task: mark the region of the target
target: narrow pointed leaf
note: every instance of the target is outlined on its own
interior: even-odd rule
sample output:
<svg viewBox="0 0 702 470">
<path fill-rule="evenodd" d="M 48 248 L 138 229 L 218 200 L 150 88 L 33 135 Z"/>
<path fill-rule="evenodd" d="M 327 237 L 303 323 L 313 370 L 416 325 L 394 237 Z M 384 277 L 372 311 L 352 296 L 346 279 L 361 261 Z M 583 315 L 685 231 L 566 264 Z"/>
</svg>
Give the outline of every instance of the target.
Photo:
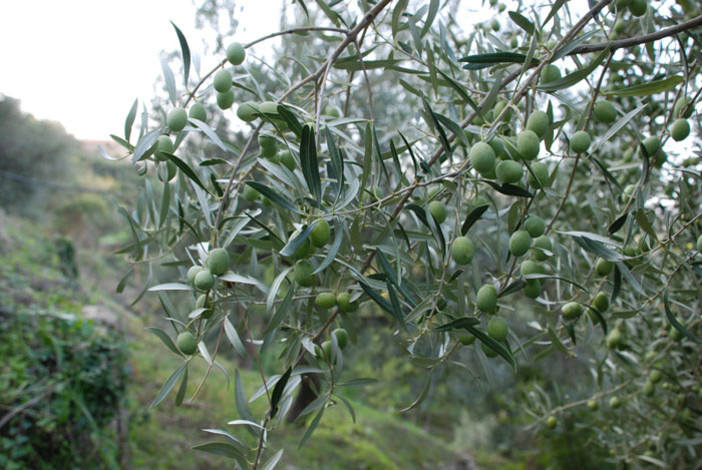
<svg viewBox="0 0 702 470">
<path fill-rule="evenodd" d="M 290 239 L 280 252 L 281 255 L 287 257 L 291 257 L 299 247 L 308 240 L 310 234 L 315 227 L 319 221 L 315 221 L 307 227 L 300 233 L 294 238 Z"/>
<path fill-rule="evenodd" d="M 561 78 L 550 82 L 538 85 L 537 88 L 543 91 L 550 92 L 556 91 L 570 87 L 574 85 L 589 76 L 605 59 L 610 53 L 609 48 L 604 50 L 587 66 Z"/>
<path fill-rule="evenodd" d="M 506 195 L 520 197 L 533 198 L 534 196 L 532 193 L 518 186 L 511 184 L 507 183 L 499 184 L 495 182 L 486 180 L 484 182 L 491 186 L 494 189 L 499 192 Z"/>
<path fill-rule="evenodd" d="M 293 212 L 298 214 L 302 214 L 301 211 L 290 202 L 286 199 L 281 196 L 278 192 L 274 191 L 267 186 L 259 182 L 255 181 L 245 181 L 245 184 L 249 185 L 255 189 L 264 196 L 271 200 L 273 202 Z"/>
<path fill-rule="evenodd" d="M 300 156 L 303 175 L 311 194 L 316 201 L 321 202 L 321 182 L 319 174 L 319 163 L 316 148 L 314 133 L 310 125 L 303 126 L 300 148 Z"/>
<path fill-rule="evenodd" d="M 169 100 L 171 105 L 176 106 L 176 91 L 175 80 L 171 69 L 167 61 L 164 57 L 161 57 L 160 60 L 164 78 L 165 86 L 169 96 Z"/>
<path fill-rule="evenodd" d="M 126 142 L 129 142 L 131 134 L 133 124 L 136 116 L 136 112 L 138 107 L 138 99 L 135 100 L 129 112 L 125 121 L 124 133 Z"/>
<path fill-rule="evenodd" d="M 452 331 L 458 329 L 466 329 L 467 326 L 471 326 L 479 324 L 480 320 L 474 317 L 463 317 L 445 324 L 438 327 L 432 328 L 432 331 L 439 333 L 440 332 Z"/>
<path fill-rule="evenodd" d="M 147 327 L 146 330 L 150 332 L 159 338 L 171 351 L 180 356 L 182 353 L 178 349 L 175 344 L 167 333 L 160 329 L 155 327 Z"/>
<path fill-rule="evenodd" d="M 533 35 L 535 27 L 533 23 L 525 17 L 519 13 L 515 11 L 509 11 L 508 13 L 512 21 L 525 31 L 529 35 Z"/>
<path fill-rule="evenodd" d="M 461 227 L 461 234 L 465 236 L 473 225 L 477 222 L 484 213 L 489 209 L 489 205 L 484 205 L 475 208 L 468 214 L 464 222 Z"/>
<path fill-rule="evenodd" d="M 307 441 L 311 436 L 316 429 L 322 417 L 325 410 L 324 405 L 319 411 L 313 420 L 310 424 L 302 438 L 297 448 L 302 448 Z"/>
<path fill-rule="evenodd" d="M 283 394 L 283 392 L 292 372 L 292 367 L 288 367 L 286 371 L 278 381 L 276 384 L 272 393 L 271 402 L 271 418 L 275 417 L 277 413 L 279 404 Z"/>
<path fill-rule="evenodd" d="M 669 90 L 684 82 L 684 78 L 680 75 L 677 75 L 664 79 L 652 81 L 617 90 L 602 92 L 603 95 L 614 96 L 644 96 L 662 92 Z"/>
<path fill-rule="evenodd" d="M 506 52 L 495 52 L 495 53 L 473 54 L 475 55 L 466 56 L 458 60 L 460 62 L 465 62 L 473 64 L 485 64 L 490 65 L 500 63 L 524 63 L 527 57 L 526 55 L 520 53 Z M 533 62 L 538 63 L 535 59 Z"/>
<path fill-rule="evenodd" d="M 187 87 L 188 80 L 189 76 L 190 65 L 191 59 L 190 54 L 190 50 L 187 41 L 185 37 L 179 28 L 171 21 L 171 23 L 175 30 L 179 40 L 181 48 L 181 52 L 183 61 L 184 79 L 184 85 Z"/>
<path fill-rule="evenodd" d="M 142 136 L 138 141 L 136 146 L 134 152 L 132 159 L 132 163 L 142 160 L 148 156 L 150 151 L 161 133 L 161 129 L 155 129 Z"/>
<path fill-rule="evenodd" d="M 402 409 L 398 411 L 402 412 L 406 412 L 411 410 L 415 408 L 421 404 L 427 396 L 431 386 L 432 380 L 432 375 L 431 371 L 428 375 L 422 390 L 417 398 L 413 403 Z"/>
<path fill-rule="evenodd" d="M 168 395 L 175 385 L 180 377 L 185 372 L 187 363 L 183 363 L 179 368 L 174 371 L 164 384 L 154 400 L 151 405 L 151 409 L 155 407 Z"/>
<path fill-rule="evenodd" d="M 195 172 L 191 169 L 189 165 L 175 155 L 167 152 L 161 152 L 164 154 L 191 180 L 206 192 L 209 193 L 209 191 L 204 185 L 200 179 Z"/>
<path fill-rule="evenodd" d="M 698 344 L 702 344 L 702 338 L 697 336 L 692 333 L 679 322 L 675 317 L 670 308 L 669 300 L 668 295 L 668 290 L 666 289 L 663 294 L 664 306 L 667 318 L 673 327 L 682 334 L 689 339 L 694 342 Z"/>
<path fill-rule="evenodd" d="M 512 355 L 503 345 L 499 343 L 489 336 L 482 331 L 470 325 L 466 325 L 465 328 L 475 336 L 476 338 L 499 354 L 501 356 L 516 370 L 516 363 Z"/>
</svg>

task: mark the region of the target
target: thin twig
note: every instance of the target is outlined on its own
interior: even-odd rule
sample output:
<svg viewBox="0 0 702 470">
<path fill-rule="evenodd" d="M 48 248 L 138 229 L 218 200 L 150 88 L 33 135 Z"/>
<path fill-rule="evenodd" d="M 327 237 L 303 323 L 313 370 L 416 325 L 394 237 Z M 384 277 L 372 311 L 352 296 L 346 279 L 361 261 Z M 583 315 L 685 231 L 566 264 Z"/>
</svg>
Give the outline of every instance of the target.
<svg viewBox="0 0 702 470">
<path fill-rule="evenodd" d="M 375 117 L 373 103 L 373 97 L 372 88 L 368 76 L 366 68 L 365 63 L 362 56 L 360 46 L 357 40 L 354 40 L 354 43 L 362 70 L 367 89 L 368 95 L 368 100 L 370 112 L 370 117 L 371 121 L 375 122 Z"/>
<path fill-rule="evenodd" d="M 324 31 L 335 32 L 343 34 L 349 34 L 349 30 L 345 29 L 329 27 L 297 27 L 289 29 L 270 34 L 254 40 L 246 44 L 244 47 L 247 48 L 251 47 L 256 44 L 275 37 L 289 34 L 293 34 L 303 32 Z"/>
<path fill-rule="evenodd" d="M 637 36 L 619 40 L 580 46 L 571 51 L 566 55 L 577 55 L 600 51 L 608 47 L 613 51 L 617 49 L 630 47 L 651 42 L 678 34 L 702 25 L 702 14 L 690 20 L 649 34 Z"/>
</svg>

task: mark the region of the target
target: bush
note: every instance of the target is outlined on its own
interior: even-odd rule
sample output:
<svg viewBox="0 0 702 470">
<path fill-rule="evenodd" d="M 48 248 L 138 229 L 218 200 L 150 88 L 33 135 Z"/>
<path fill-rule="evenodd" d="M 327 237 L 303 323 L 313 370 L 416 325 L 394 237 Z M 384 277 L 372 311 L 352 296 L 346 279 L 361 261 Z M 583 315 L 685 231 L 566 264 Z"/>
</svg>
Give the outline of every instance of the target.
<svg viewBox="0 0 702 470">
<path fill-rule="evenodd" d="M 0 467 L 8 469 L 33 468 L 116 467 L 118 462 L 115 429 L 112 423 L 121 407 L 124 397 L 126 374 L 126 360 L 124 346 L 119 335 L 111 332 L 98 332 L 91 323 L 74 318 L 70 315 L 50 314 L 10 313 L 2 311 L 0 315 L 0 355 L 3 359 L 0 369 L 0 398 L 3 412 L 0 418 Z"/>
</svg>

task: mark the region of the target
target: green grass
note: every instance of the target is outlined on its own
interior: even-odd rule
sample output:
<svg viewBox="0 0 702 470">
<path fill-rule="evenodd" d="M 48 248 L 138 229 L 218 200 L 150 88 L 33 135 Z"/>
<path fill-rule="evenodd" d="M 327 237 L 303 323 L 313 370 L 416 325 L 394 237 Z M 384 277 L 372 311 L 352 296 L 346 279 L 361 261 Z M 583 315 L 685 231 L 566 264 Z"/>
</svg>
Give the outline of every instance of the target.
<svg viewBox="0 0 702 470">
<path fill-rule="evenodd" d="M 163 469 L 180 468 L 232 468 L 233 462 L 225 458 L 193 450 L 192 446 L 223 439 L 201 431 L 208 428 L 226 429 L 255 446 L 256 438 L 240 428 L 227 425 L 228 421 L 239 418 L 235 402 L 233 376 L 238 367 L 234 360 L 223 353 L 216 358 L 230 374 L 229 380 L 219 369 L 214 368 L 196 399 L 190 401 L 207 369 L 205 361 L 198 357 L 191 361 L 186 397 L 181 407 L 174 404 L 177 387 L 156 407 L 149 406 L 165 381 L 183 360 L 171 352 L 146 327 L 158 322 L 158 315 L 141 317 L 122 307 L 112 298 L 95 287 L 95 280 L 81 270 L 81 276 L 74 282 L 61 273 L 61 265 L 52 236 L 29 222 L 14 218 L 0 232 L 0 305 L 20 307 L 19 311 L 28 312 L 45 309 L 79 315 L 83 305 L 98 302 L 113 310 L 123 331 L 128 350 L 129 380 L 127 391 L 128 438 L 126 443 L 133 468 Z M 366 405 L 375 396 L 391 396 L 391 384 L 347 390 L 355 412 L 355 423 L 343 403 L 336 403 L 326 409 L 322 420 L 312 436 L 302 448 L 298 446 L 306 428 L 300 424 L 284 424 L 270 431 L 268 445 L 263 456 L 263 462 L 281 448 L 285 449 L 280 468 L 331 469 L 429 469 L 462 460 L 466 456 L 446 442 L 454 423 L 448 423 L 433 435 L 410 421 L 406 415 Z M 261 378 L 257 371 L 239 370 L 248 397 L 260 387 Z M 507 463 L 491 454 L 473 454 L 481 468 L 510 468 Z M 264 415 L 267 405 L 265 394 L 250 405 L 254 415 L 258 420 Z M 261 359 L 267 374 L 277 369 L 274 354 Z M 137 308 L 149 309 L 154 299 L 146 299 Z M 112 286 L 117 284 L 119 273 L 115 272 Z M 111 279 L 101 279 L 100 285 L 108 285 Z M 308 423 L 315 417 L 313 412 L 307 419 Z"/>
<path fill-rule="evenodd" d="M 161 385 L 180 364 L 178 359 L 164 348 L 156 337 L 138 330 L 131 332 L 135 336 L 131 352 L 134 386 L 129 389 L 133 403 L 138 403 L 142 419 L 132 425 L 130 436 L 134 465 L 140 468 L 171 468 L 176 463 L 187 468 L 217 468 L 231 461 L 189 449 L 194 445 L 221 440 L 199 430 L 206 428 L 226 429 L 253 444 L 253 436 L 225 423 L 239 418 L 234 401 L 233 382 L 227 385 L 227 380 L 219 370 L 213 369 L 202 391 L 193 403 L 188 403 L 188 398 L 180 408 L 174 405 L 175 391 L 154 409 L 147 405 L 156 395 Z M 320 469 L 374 468 L 383 469 L 436 468 L 436 462 L 455 461 L 458 457 L 448 444 L 430 435 L 424 430 L 393 413 L 381 411 L 352 401 L 356 417 L 355 424 L 344 405 L 340 403 L 326 409 L 322 421 L 309 441 L 300 449 L 299 444 L 305 428 L 292 424 L 285 424 L 271 432 L 264 461 L 280 448 L 285 448 L 282 461 L 299 468 Z M 192 396 L 207 367 L 203 360 L 196 360 L 190 365 L 187 397 Z M 240 374 L 248 396 L 252 395 L 259 386 L 261 379 L 257 372 L 241 370 Z M 255 416 L 262 416 L 266 406 L 265 397 L 261 397 L 250 406 Z M 226 359 L 218 358 L 227 371 L 234 371 L 236 366 Z"/>
</svg>

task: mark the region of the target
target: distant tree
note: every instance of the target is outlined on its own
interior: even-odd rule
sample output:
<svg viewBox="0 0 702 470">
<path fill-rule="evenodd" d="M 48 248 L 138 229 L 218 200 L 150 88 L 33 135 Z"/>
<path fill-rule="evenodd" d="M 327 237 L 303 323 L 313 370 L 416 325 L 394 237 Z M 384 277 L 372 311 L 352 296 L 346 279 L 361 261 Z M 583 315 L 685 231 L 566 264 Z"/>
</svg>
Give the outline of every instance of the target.
<svg viewBox="0 0 702 470">
<path fill-rule="evenodd" d="M 68 177 L 71 159 L 79 150 L 79 143 L 64 130 L 60 124 L 47 121 L 39 121 L 20 110 L 20 101 L 0 94 L 0 179 L 3 188 L 0 192 L 0 205 L 11 208 L 17 208 L 24 205 L 29 205 L 29 201 L 45 189 L 40 180 L 52 182 Z"/>
</svg>

